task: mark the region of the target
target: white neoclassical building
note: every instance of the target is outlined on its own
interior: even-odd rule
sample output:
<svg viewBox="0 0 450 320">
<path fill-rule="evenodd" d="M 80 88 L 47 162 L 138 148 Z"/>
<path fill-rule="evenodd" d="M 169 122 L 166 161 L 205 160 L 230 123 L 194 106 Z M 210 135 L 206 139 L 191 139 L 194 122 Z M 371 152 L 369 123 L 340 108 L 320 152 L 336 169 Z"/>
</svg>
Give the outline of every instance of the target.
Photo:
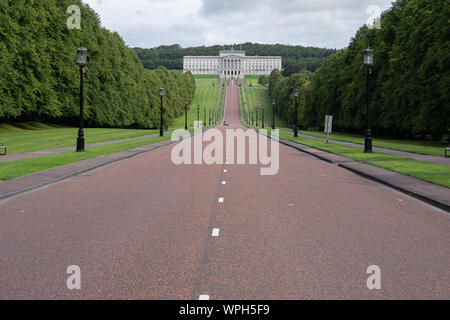
<svg viewBox="0 0 450 320">
<path fill-rule="evenodd" d="M 282 65 L 282 57 L 278 56 L 246 56 L 244 51 L 230 50 L 220 51 L 219 56 L 185 56 L 183 63 L 183 72 L 190 72 L 194 75 L 218 75 L 222 78 L 243 78 L 247 75 L 270 75 L 273 70 L 277 69 L 281 71 Z"/>
</svg>

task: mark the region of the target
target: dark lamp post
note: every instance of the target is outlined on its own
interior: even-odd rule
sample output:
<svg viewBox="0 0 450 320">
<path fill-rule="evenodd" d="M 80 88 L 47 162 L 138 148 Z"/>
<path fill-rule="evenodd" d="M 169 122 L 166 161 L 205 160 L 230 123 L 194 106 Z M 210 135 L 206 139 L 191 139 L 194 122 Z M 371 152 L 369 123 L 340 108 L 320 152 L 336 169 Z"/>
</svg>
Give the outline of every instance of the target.
<svg viewBox="0 0 450 320">
<path fill-rule="evenodd" d="M 273 100 L 272 105 L 272 130 L 275 130 L 276 129 L 275 124 L 275 100 Z"/>
<path fill-rule="evenodd" d="M 295 110 L 294 133 L 294 137 L 298 137 L 298 106 L 299 94 L 299 90 L 297 89 L 296 88 L 294 92 L 295 102 Z"/>
<path fill-rule="evenodd" d="M 185 130 L 189 129 L 188 128 L 187 121 L 188 105 L 189 103 L 187 99 L 185 99 Z"/>
<path fill-rule="evenodd" d="M 264 119 L 265 121 L 264 115 L 265 117 L 264 105 L 262 105 L 262 128 L 263 130 L 265 125 L 264 121 L 265 123 Z"/>
<path fill-rule="evenodd" d="M 162 137 L 164 136 L 163 121 L 163 102 L 164 92 L 164 88 L 160 88 L 159 90 L 159 94 L 161 103 L 160 112 L 160 136 Z"/>
<path fill-rule="evenodd" d="M 198 129 L 199 121 L 199 114 L 200 106 L 198 103 L 197 108 L 197 127 Z"/>
<path fill-rule="evenodd" d="M 372 72 L 372 68 L 374 64 L 374 51 L 368 48 L 364 52 L 364 64 L 366 68 L 366 127 L 364 149 L 364 153 L 373 153 L 372 142 L 372 138 L 370 124 L 370 76 Z"/>
<path fill-rule="evenodd" d="M 87 65 L 87 48 L 78 48 L 77 51 L 77 62 L 76 62 L 79 67 L 80 71 L 80 107 L 79 124 L 79 128 L 77 142 L 77 152 L 85 152 L 84 124 L 84 78 L 85 68 Z"/>
</svg>

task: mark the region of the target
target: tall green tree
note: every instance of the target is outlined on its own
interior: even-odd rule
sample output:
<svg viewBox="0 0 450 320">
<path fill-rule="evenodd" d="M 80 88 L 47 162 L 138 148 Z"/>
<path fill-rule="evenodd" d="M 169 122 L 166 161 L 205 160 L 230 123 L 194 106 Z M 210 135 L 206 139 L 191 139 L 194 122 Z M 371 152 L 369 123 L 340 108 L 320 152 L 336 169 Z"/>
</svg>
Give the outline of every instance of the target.
<svg viewBox="0 0 450 320">
<path fill-rule="evenodd" d="M 128 48 L 118 34 L 101 27 L 99 16 L 88 6 L 77 0 L 1 0 L 0 5 L 0 121 L 11 120 L 23 121 L 28 120 L 76 123 L 79 111 L 79 71 L 76 63 L 76 48 L 81 47 L 88 47 L 88 65 L 86 69 L 85 93 L 86 97 L 85 116 L 87 124 L 92 126 L 154 128 L 159 125 L 159 102 L 158 91 L 160 87 L 164 87 L 167 93 L 166 112 L 166 121 L 170 122 L 176 117 L 180 116 L 185 98 L 192 99 L 195 93 L 195 83 L 191 74 L 172 73 L 163 68 L 153 71 L 145 69 L 134 50 Z M 81 10 L 81 29 L 69 29 L 66 23 L 69 16 L 66 9 L 71 5 L 77 5 Z"/>
</svg>

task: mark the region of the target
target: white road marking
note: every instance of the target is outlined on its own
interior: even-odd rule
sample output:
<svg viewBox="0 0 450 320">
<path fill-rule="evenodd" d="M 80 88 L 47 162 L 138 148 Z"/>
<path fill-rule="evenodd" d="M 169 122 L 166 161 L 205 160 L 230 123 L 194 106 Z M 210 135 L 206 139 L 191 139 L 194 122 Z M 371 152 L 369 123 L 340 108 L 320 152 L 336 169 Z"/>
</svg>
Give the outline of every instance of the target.
<svg viewBox="0 0 450 320">
<path fill-rule="evenodd" d="M 200 295 L 199 298 L 199 300 L 210 300 L 210 299 L 209 295 Z"/>
<path fill-rule="evenodd" d="M 213 228 L 212 236 L 214 237 L 218 237 L 220 232 L 220 229 L 216 228 L 214 230 Z"/>
<path fill-rule="evenodd" d="M 225 170 L 224 169 L 224 173 L 227 173 L 229 171 Z"/>
<path fill-rule="evenodd" d="M 222 185 L 226 185 L 226 181 L 222 181 Z"/>
<path fill-rule="evenodd" d="M 219 198 L 218 202 L 221 203 L 225 202 L 224 201 L 224 198 Z"/>
</svg>

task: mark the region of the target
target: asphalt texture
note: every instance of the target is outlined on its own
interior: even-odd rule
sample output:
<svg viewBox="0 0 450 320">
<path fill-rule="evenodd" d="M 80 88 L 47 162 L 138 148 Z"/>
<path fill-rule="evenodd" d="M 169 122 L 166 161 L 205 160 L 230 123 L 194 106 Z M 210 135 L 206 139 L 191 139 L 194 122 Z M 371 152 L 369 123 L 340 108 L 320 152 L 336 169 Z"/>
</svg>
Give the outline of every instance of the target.
<svg viewBox="0 0 450 320">
<path fill-rule="evenodd" d="M 174 165 L 171 160 L 172 145 L 0 202 L 0 299 L 198 299 L 201 294 L 215 299 L 449 299 L 450 252 L 449 247 L 449 217 L 445 212 L 294 149 L 280 144 L 280 170 L 276 176 L 260 176 L 260 165 Z M 231 125 L 218 130 L 245 128 L 240 124 L 237 86 L 228 86 L 225 119 Z M 81 290 L 68 290 L 66 267 L 77 264 L 81 270 Z M 367 267 L 377 265 L 381 270 L 381 290 L 368 290 L 366 283 L 368 278 Z"/>
</svg>

